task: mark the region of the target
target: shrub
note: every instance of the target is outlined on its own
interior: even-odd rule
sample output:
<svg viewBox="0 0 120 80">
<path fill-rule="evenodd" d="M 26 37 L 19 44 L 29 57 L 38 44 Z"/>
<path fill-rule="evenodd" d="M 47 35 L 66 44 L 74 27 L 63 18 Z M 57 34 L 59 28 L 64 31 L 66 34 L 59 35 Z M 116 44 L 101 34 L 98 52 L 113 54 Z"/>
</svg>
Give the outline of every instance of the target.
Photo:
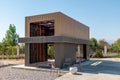
<svg viewBox="0 0 120 80">
<path fill-rule="evenodd" d="M 12 53 L 12 47 L 10 46 L 8 47 L 6 47 L 5 54 L 7 55 L 11 55 Z"/>
<path fill-rule="evenodd" d="M 102 50 L 97 50 L 94 56 L 96 58 L 103 58 L 103 55 Z"/>
<path fill-rule="evenodd" d="M 17 50 L 16 46 L 10 46 L 6 47 L 2 47 L 0 50 L 0 55 L 16 55 L 17 54 Z"/>
<path fill-rule="evenodd" d="M 54 45 L 49 45 L 48 48 L 48 58 L 49 58 L 53 59 L 54 57 Z"/>
<path fill-rule="evenodd" d="M 16 46 L 13 46 L 12 49 L 12 55 L 16 55 L 17 54 L 17 50 Z"/>
</svg>

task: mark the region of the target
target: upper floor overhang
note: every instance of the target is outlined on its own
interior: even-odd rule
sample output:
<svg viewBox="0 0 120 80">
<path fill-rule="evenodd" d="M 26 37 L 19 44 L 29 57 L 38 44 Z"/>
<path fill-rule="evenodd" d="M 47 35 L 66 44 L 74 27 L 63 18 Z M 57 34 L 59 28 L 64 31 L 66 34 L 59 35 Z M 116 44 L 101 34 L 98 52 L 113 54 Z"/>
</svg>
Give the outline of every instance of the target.
<svg viewBox="0 0 120 80">
<path fill-rule="evenodd" d="M 67 43 L 80 44 L 86 44 L 90 45 L 91 43 L 91 41 L 87 40 L 74 38 L 70 37 L 62 36 L 41 36 L 39 37 L 29 37 L 19 38 L 18 42 L 21 43 Z"/>
</svg>

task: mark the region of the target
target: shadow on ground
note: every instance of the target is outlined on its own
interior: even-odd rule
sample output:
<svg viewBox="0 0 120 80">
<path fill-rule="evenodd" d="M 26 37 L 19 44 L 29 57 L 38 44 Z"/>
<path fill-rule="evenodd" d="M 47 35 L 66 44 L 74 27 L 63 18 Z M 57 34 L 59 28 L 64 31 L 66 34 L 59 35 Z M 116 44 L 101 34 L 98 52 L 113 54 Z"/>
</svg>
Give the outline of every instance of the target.
<svg viewBox="0 0 120 80">
<path fill-rule="evenodd" d="M 89 60 L 82 63 L 80 64 L 82 65 L 77 66 L 78 68 L 78 72 L 90 73 L 95 74 L 101 74 L 99 73 L 109 74 L 120 75 L 120 61 L 115 60 L 117 61 L 104 60 L 100 59 L 102 60 Z M 69 68 L 68 67 L 65 69 L 62 70 L 67 70 L 68 72 Z"/>
<path fill-rule="evenodd" d="M 9 66 L 13 66 L 17 64 L 3 64 L 5 65 L 0 65 L 0 68 L 8 67 Z"/>
<path fill-rule="evenodd" d="M 119 61 L 115 61 L 103 60 L 89 60 L 89 61 L 82 63 L 79 67 L 79 72 L 91 73 L 96 74 L 102 73 L 107 74 L 113 74 L 120 75 L 120 62 Z"/>
</svg>

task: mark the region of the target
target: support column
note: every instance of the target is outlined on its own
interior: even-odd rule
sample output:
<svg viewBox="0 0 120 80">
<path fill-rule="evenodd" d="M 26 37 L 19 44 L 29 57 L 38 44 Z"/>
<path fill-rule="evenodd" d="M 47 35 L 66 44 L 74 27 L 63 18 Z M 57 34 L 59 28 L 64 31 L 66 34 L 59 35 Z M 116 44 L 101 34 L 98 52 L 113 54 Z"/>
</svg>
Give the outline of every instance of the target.
<svg viewBox="0 0 120 80">
<path fill-rule="evenodd" d="M 30 55 L 29 48 L 29 44 L 27 43 L 25 43 L 25 66 L 29 66 L 30 64 Z"/>
<path fill-rule="evenodd" d="M 18 44 L 17 46 L 17 57 L 19 54 L 20 50 L 20 46 Z"/>
<path fill-rule="evenodd" d="M 61 44 L 55 43 L 55 67 L 60 68 L 62 67 L 62 63 L 64 62 L 64 47 L 63 46 L 65 45 Z"/>
<path fill-rule="evenodd" d="M 87 49 L 86 44 L 83 44 L 83 58 L 86 59 L 87 59 Z"/>
<path fill-rule="evenodd" d="M 78 52 L 77 57 L 81 58 L 80 57 L 80 45 L 78 45 Z"/>
<path fill-rule="evenodd" d="M 76 60 L 76 56 L 77 46 L 76 44 L 62 43 L 55 43 L 55 67 L 61 68 L 62 67 L 65 60 L 65 59 L 70 58 L 71 58 L 72 61 L 70 62 L 74 62 Z"/>
</svg>

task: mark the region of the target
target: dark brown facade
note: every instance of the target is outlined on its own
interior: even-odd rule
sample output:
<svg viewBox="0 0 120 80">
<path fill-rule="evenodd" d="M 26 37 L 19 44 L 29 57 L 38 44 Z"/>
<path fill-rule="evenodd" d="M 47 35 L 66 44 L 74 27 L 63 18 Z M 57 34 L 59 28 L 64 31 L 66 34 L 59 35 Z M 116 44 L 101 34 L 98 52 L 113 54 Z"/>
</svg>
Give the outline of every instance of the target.
<svg viewBox="0 0 120 80">
<path fill-rule="evenodd" d="M 25 64 L 26 66 L 30 66 L 34 64 L 35 63 L 36 65 L 34 66 L 39 66 L 40 62 L 44 62 L 47 61 L 47 50 L 48 44 L 54 44 L 55 56 L 55 67 L 62 67 L 64 62 L 66 58 L 71 58 L 74 62 L 76 58 L 76 50 L 79 44 L 80 45 L 82 46 L 81 51 L 84 59 L 88 59 L 89 48 L 89 44 L 91 44 L 91 42 L 89 40 L 89 27 L 71 18 L 60 12 L 56 12 L 56 13 L 43 14 L 43 15 L 30 16 L 25 18 L 25 38 L 19 38 L 19 42 L 21 43 L 25 43 L 26 52 L 25 53 Z"/>
</svg>

